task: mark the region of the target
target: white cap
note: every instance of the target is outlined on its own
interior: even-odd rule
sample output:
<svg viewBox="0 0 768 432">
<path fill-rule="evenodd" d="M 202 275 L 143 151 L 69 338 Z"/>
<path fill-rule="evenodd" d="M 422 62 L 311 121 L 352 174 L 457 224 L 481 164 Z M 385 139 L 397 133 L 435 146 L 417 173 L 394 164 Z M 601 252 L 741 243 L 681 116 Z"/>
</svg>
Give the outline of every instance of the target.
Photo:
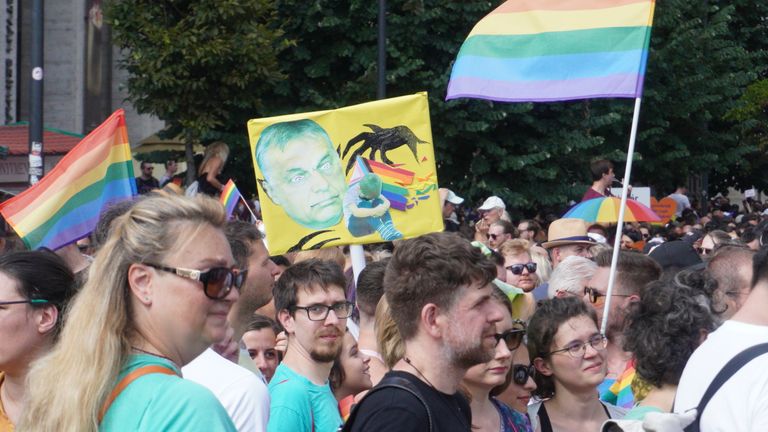
<svg viewBox="0 0 768 432">
<path fill-rule="evenodd" d="M 495 196 L 491 196 L 485 200 L 483 204 L 477 210 L 485 211 L 497 208 L 507 209 L 504 203 L 499 197 Z"/>
<path fill-rule="evenodd" d="M 449 189 L 446 189 L 447 192 L 445 197 L 445 201 L 449 202 L 455 205 L 459 205 L 463 203 L 464 199 L 455 194 L 454 192 Z"/>
</svg>

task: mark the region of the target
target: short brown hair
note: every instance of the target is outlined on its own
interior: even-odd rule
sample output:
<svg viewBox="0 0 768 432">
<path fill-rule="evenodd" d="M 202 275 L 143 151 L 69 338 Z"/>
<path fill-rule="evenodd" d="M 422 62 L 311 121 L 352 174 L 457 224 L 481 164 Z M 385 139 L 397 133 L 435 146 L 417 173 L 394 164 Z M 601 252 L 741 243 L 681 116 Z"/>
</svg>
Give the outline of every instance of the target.
<svg viewBox="0 0 768 432">
<path fill-rule="evenodd" d="M 253 243 L 262 239 L 261 233 L 255 225 L 241 221 L 229 221 L 225 227 L 224 231 L 232 252 L 236 265 L 241 269 L 246 269 L 248 264 L 248 259 L 253 252 L 251 247 Z"/>
<path fill-rule="evenodd" d="M 473 284 L 488 285 L 496 276 L 496 266 L 466 240 L 453 233 L 442 232 L 429 234 L 414 239 L 406 240 L 397 246 L 385 272 L 384 289 L 391 307 L 391 314 L 404 340 L 411 340 L 417 333 L 422 308 L 427 304 L 432 303 L 443 309 L 451 308 L 462 286 Z"/>
<path fill-rule="evenodd" d="M 619 251 L 616 274 L 616 281 L 623 292 L 620 294 L 638 295 L 642 292 L 644 287 L 650 282 L 658 280 L 661 276 L 661 268 L 657 262 L 648 256 L 636 251 Z M 597 254 L 595 261 L 598 267 L 611 267 L 613 249 L 606 249 Z"/>
<path fill-rule="evenodd" d="M 342 271 L 338 264 L 332 261 L 310 259 L 293 265 L 284 271 L 273 288 L 273 294 L 276 313 L 285 310 L 289 310 L 296 305 L 298 289 L 309 291 L 318 286 L 327 292 L 332 285 L 337 286 L 343 291 L 345 290 L 346 280 Z"/>
</svg>

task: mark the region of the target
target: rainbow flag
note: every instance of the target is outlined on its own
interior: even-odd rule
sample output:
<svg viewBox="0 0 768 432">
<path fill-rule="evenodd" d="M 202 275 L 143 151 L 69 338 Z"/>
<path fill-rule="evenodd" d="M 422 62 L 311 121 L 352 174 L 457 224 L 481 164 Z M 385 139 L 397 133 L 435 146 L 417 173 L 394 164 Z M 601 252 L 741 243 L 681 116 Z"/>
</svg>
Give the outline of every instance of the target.
<svg viewBox="0 0 768 432">
<path fill-rule="evenodd" d="M 242 196 L 234 182 L 230 179 L 226 184 L 223 189 L 220 196 L 220 201 L 225 208 L 228 220 L 232 215 L 237 205 L 238 201 L 242 199 Z"/>
<path fill-rule="evenodd" d="M 45 247 L 55 250 L 86 236 L 94 229 L 103 209 L 116 202 L 132 198 L 137 193 L 130 149 L 124 115 L 124 111 L 119 109 L 79 143 L 46 175 L 38 183 L 0 205 L 0 213 L 30 249 Z"/>
<path fill-rule="evenodd" d="M 446 99 L 475 98 L 512 102 L 573 100 L 577 99 L 618 97 L 639 98 L 642 93 L 655 0 L 508 0 L 477 23 L 463 44 L 453 67 Z"/>
</svg>

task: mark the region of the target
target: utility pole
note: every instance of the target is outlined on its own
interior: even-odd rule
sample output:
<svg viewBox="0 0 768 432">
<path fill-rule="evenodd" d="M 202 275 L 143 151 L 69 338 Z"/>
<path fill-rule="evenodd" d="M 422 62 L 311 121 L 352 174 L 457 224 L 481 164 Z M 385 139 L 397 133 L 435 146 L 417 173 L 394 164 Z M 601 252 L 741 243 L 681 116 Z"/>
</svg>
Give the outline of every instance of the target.
<svg viewBox="0 0 768 432">
<path fill-rule="evenodd" d="M 32 61 L 30 99 L 29 144 L 29 185 L 35 185 L 43 175 L 43 75 L 43 36 L 44 14 L 44 0 L 33 0 L 32 15 Z"/>
</svg>

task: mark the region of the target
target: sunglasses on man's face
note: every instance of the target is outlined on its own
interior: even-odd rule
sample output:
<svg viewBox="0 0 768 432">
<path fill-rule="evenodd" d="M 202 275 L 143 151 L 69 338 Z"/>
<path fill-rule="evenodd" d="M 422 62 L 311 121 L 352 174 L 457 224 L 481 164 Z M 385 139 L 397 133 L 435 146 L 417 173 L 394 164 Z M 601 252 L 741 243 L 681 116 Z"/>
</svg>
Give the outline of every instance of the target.
<svg viewBox="0 0 768 432">
<path fill-rule="evenodd" d="M 529 274 L 535 273 L 537 269 L 537 264 L 533 262 L 529 262 L 524 264 L 515 264 L 505 267 L 506 269 L 510 271 L 515 275 L 519 275 L 523 273 L 523 269 L 527 269 Z"/>
<path fill-rule="evenodd" d="M 531 365 L 514 364 L 512 370 L 512 375 L 513 381 L 517 384 L 521 386 L 525 385 L 529 377 L 533 378 L 536 371 L 535 367 L 531 363 Z"/>
</svg>

